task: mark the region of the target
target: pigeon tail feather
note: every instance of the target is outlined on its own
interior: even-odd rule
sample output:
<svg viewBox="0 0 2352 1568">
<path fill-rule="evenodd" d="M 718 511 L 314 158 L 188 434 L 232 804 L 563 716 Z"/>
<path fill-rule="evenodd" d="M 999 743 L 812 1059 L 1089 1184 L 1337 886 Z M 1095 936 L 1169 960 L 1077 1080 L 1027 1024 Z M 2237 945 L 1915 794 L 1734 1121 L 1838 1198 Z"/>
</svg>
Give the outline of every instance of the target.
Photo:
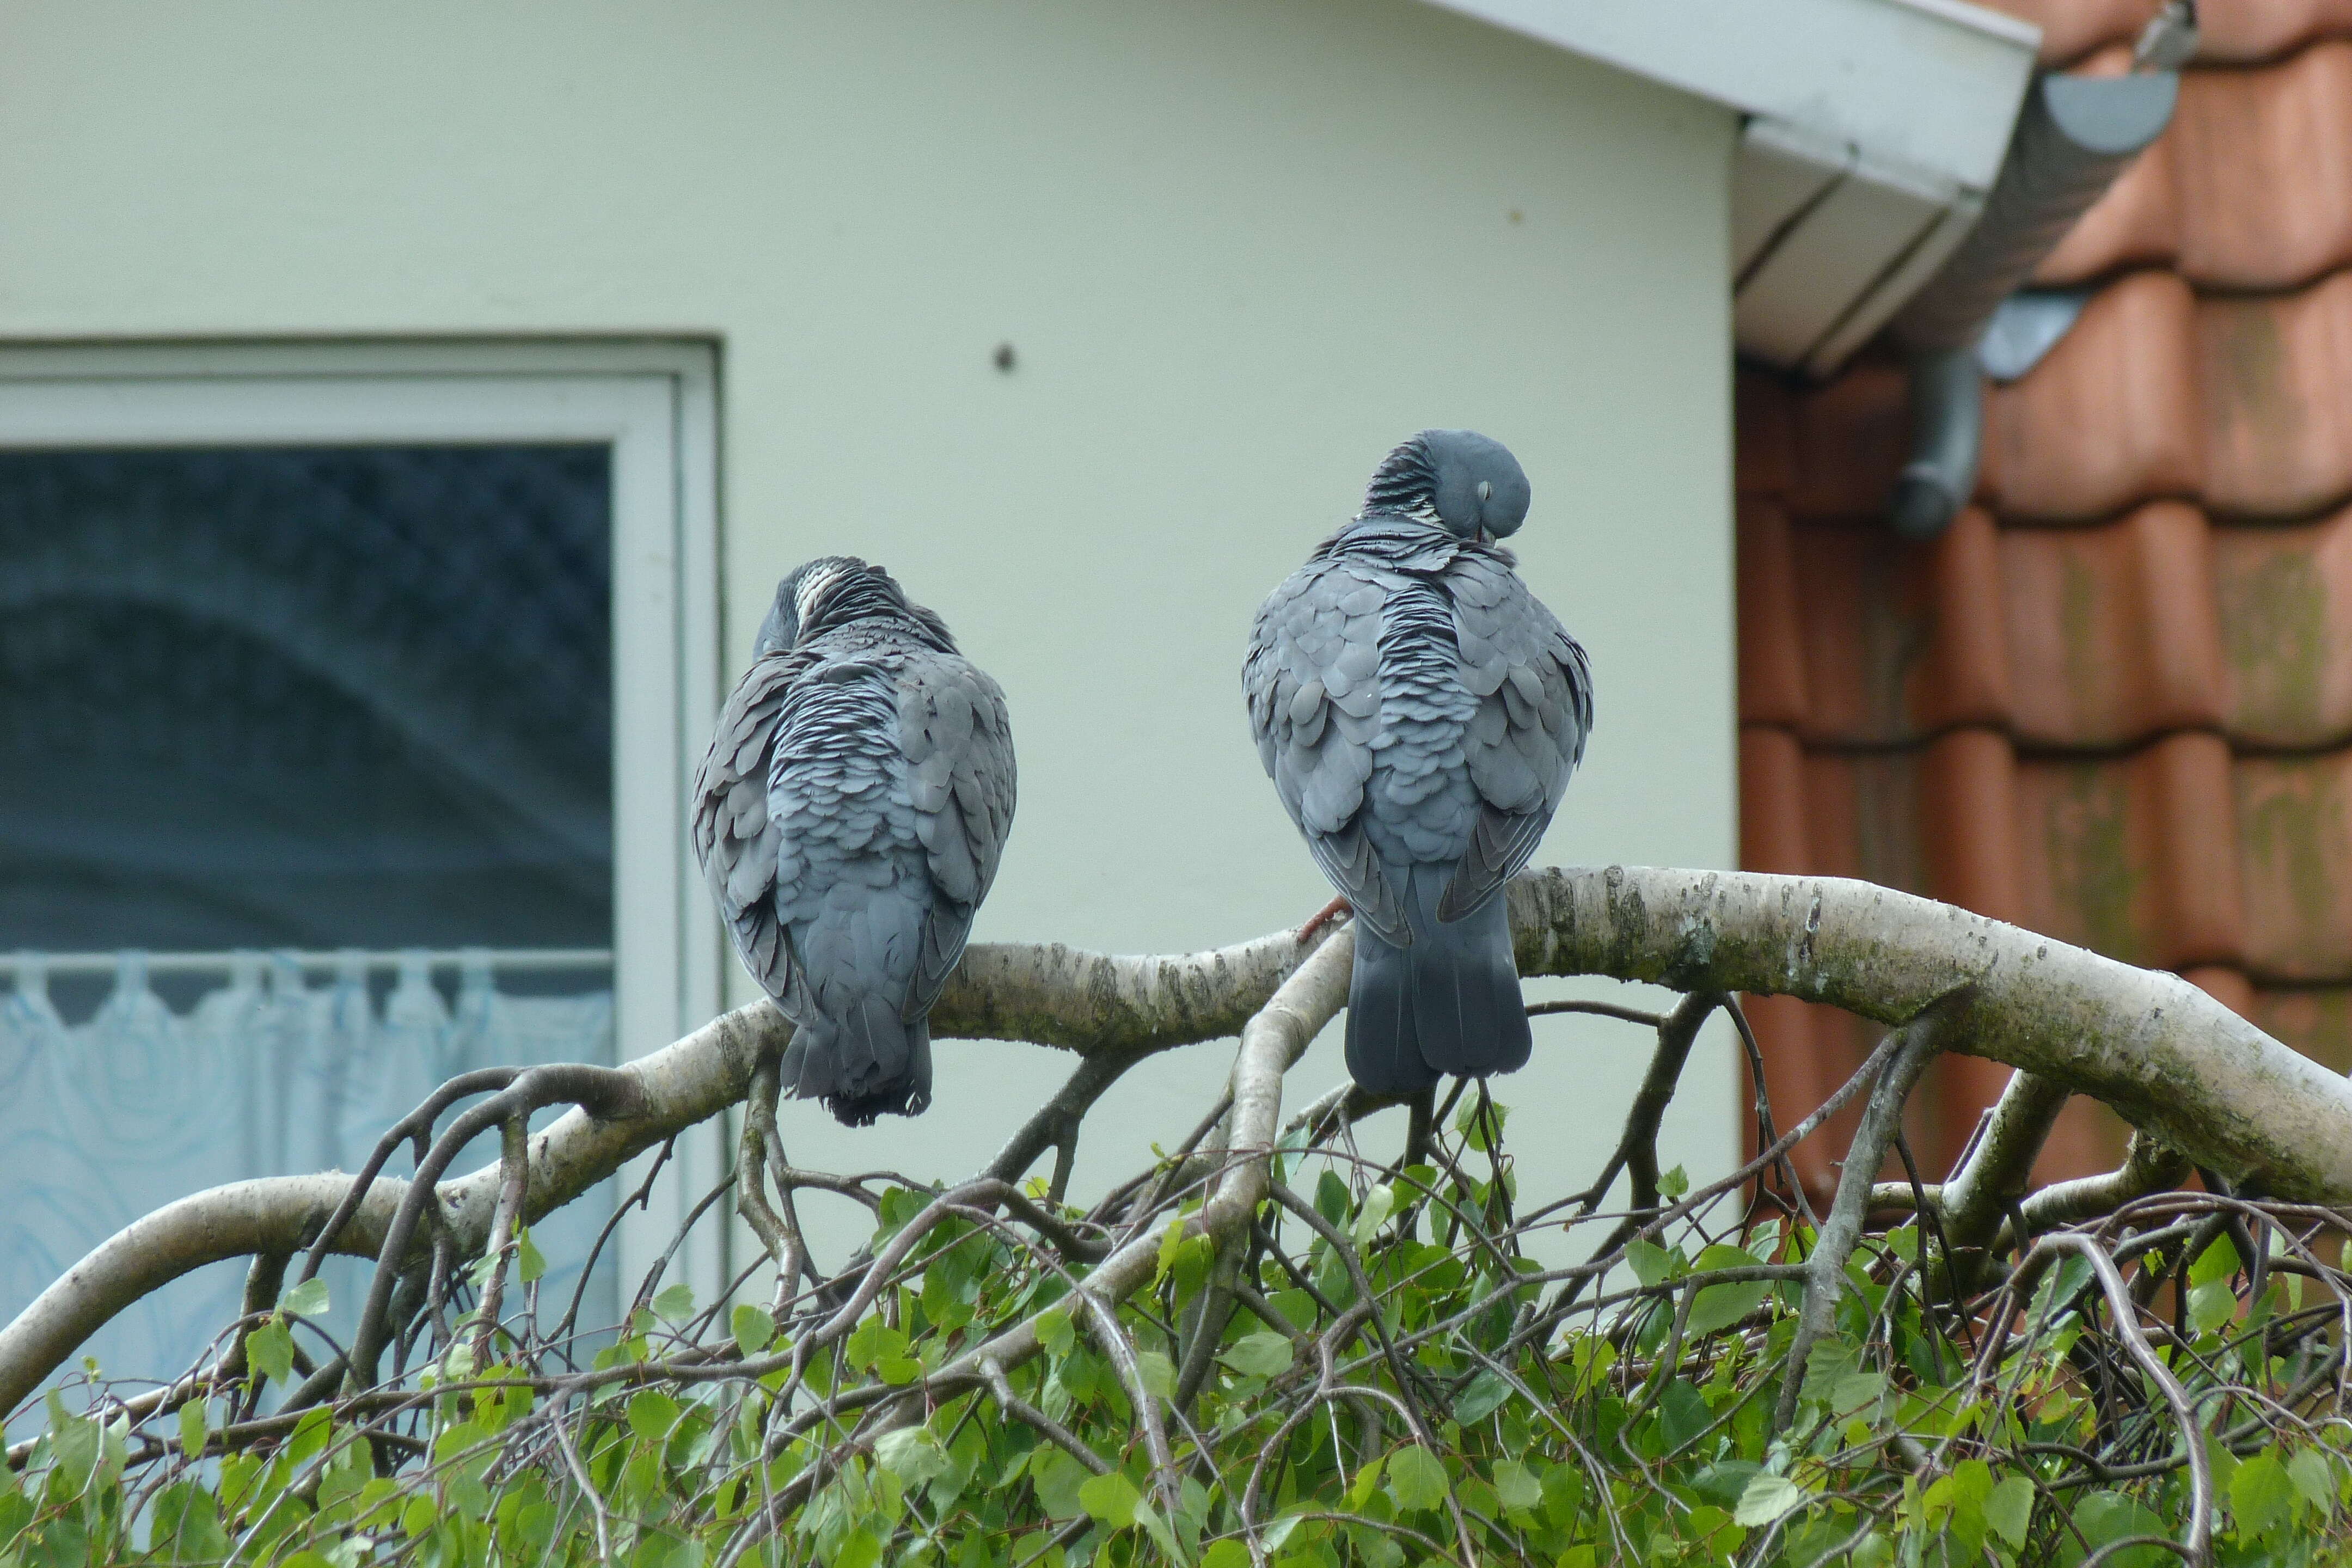
<svg viewBox="0 0 2352 1568">
<path fill-rule="evenodd" d="M 868 998 L 843 1019 L 817 1015 L 796 1027 L 779 1067 L 783 1094 L 793 1099 L 819 1099 L 838 1121 L 852 1127 L 870 1125 L 884 1114 L 919 1116 L 930 1104 L 932 1072 L 929 1027 L 927 1016 L 905 1021 L 880 998 Z"/>
<path fill-rule="evenodd" d="M 1440 921 L 1435 912 L 1452 868 L 1434 865 L 1405 868 L 1402 893 L 1413 941 L 1400 948 L 1359 925 L 1346 1029 L 1346 1057 L 1352 1079 L 1368 1093 L 1390 1097 L 1432 1088 L 1444 1074 L 1479 1077 L 1518 1070 L 1531 1056 L 1532 1038 L 1512 952 L 1506 900 L 1498 894 L 1458 921 Z"/>
</svg>

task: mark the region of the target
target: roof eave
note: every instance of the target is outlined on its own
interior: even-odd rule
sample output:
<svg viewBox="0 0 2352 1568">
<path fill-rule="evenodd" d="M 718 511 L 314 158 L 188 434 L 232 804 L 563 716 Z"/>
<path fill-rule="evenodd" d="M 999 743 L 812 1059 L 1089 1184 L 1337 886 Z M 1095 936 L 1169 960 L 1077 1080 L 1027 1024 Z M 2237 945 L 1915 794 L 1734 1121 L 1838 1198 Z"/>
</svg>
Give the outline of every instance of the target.
<svg viewBox="0 0 2352 1568">
<path fill-rule="evenodd" d="M 2037 59 L 2040 30 L 2013 18 L 1958 0 L 1433 0 L 1429 2 L 1727 106 L 1747 117 L 1734 177 L 1732 280 L 1736 334 L 1742 353 L 1784 368 L 1829 374 L 1930 278 L 1972 226 L 1996 175 Z"/>
</svg>

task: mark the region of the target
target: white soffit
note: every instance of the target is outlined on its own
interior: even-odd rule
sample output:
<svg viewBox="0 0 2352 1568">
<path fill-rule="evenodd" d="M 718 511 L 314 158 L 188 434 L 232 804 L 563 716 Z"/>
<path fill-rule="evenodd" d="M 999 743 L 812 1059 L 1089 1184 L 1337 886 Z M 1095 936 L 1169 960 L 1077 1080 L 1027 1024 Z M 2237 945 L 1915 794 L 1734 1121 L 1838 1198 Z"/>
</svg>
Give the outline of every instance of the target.
<svg viewBox="0 0 2352 1568">
<path fill-rule="evenodd" d="M 1780 367 L 1828 375 L 1928 279 L 1972 225 L 1995 178 L 2035 62 L 2041 35 L 2031 25 L 1959 0 L 1430 0 L 1444 7 L 1733 108 L 1747 117 L 1734 170 L 1732 227 L 1736 337 L 1742 353 Z"/>
</svg>

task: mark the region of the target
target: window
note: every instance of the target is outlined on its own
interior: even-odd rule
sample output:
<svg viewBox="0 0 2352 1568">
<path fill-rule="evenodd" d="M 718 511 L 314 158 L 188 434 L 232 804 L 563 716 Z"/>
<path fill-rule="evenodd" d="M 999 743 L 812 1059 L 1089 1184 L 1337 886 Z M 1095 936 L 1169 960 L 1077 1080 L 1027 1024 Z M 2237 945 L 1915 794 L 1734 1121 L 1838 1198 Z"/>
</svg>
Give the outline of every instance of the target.
<svg viewBox="0 0 2352 1568">
<path fill-rule="evenodd" d="M 642 1054 L 710 1016 L 719 1004 L 719 936 L 684 847 L 684 789 L 717 694 L 714 376 L 708 350 L 680 344 L 13 350 L 0 353 L 0 1084 L 13 1084 L 0 1285 L 11 1314 L 89 1245 L 157 1204 L 214 1181 L 361 1162 L 383 1127 L 448 1071 L 497 1061 Z M 95 1347 L 106 1365 L 171 1361 L 177 1333 L 207 1332 L 234 1310 L 234 1266 L 222 1266 Z M 622 1278 L 666 1242 L 674 1215 L 624 1232 Z M 683 1147 L 674 1190 L 700 1192 L 719 1152 Z"/>
</svg>

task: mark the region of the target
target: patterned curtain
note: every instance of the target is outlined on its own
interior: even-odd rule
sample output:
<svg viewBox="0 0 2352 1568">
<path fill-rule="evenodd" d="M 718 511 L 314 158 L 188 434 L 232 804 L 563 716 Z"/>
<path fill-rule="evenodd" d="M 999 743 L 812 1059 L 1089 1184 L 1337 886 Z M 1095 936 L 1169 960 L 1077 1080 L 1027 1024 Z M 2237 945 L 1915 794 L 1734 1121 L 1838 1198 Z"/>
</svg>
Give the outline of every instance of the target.
<svg viewBox="0 0 2352 1568">
<path fill-rule="evenodd" d="M 14 988 L 0 994 L 0 1315 L 12 1318 L 91 1247 L 145 1213 L 206 1187 L 259 1175 L 357 1169 L 383 1131 L 447 1077 L 479 1067 L 614 1058 L 611 991 L 556 996 L 509 994 L 516 974 L 499 973 L 487 951 L 438 957 L 415 951 L 397 955 L 388 993 L 380 984 L 385 962 L 350 952 L 316 984 L 292 955 L 224 954 L 215 985 L 177 1012 L 154 992 L 143 953 L 121 954 L 110 994 L 86 1023 L 68 1025 L 50 1000 L 49 964 L 37 953 L 14 959 Z M 193 1366 L 240 1303 L 242 1261 L 213 1265 L 137 1303 L 83 1348 L 107 1374 L 170 1377 Z M 604 1189 L 557 1213 L 531 1234 L 550 1267 L 540 1289 L 562 1307 L 614 1197 Z M 341 1258 L 322 1268 L 334 1300 L 326 1330 L 346 1343 L 372 1265 Z M 617 1316 L 609 1257 L 600 1266 L 579 1320 L 584 1328 L 606 1326 Z M 451 1169 L 460 1173 L 497 1159 L 496 1132 L 476 1141 Z M 457 973 L 454 1005 L 435 982 L 435 969 Z M 404 1152 L 386 1168 L 394 1174 L 411 1169 Z M 333 1353 L 314 1341 L 304 1347 L 317 1359 Z"/>
</svg>

